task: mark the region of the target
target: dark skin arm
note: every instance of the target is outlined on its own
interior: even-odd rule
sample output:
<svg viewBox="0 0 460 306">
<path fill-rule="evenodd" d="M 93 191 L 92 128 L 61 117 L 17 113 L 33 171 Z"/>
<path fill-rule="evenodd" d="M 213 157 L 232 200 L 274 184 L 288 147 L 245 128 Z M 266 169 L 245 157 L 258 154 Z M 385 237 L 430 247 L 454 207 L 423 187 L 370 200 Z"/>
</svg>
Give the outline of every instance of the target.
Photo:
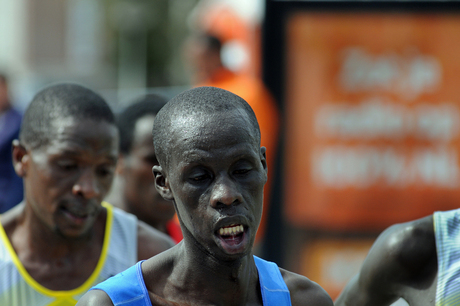
<svg viewBox="0 0 460 306">
<path fill-rule="evenodd" d="M 351 279 L 335 302 L 335 306 L 387 306 L 402 297 L 408 301 L 417 294 L 424 294 L 423 291 L 430 287 L 436 277 L 437 268 L 436 249 L 433 226 L 433 217 L 429 216 L 421 219 L 406 223 L 394 225 L 385 230 L 377 239 L 368 254 L 358 274 Z"/>
<path fill-rule="evenodd" d="M 281 273 L 286 284 L 290 292 L 291 302 L 293 306 L 299 305 L 318 306 L 333 306 L 332 300 L 324 289 L 314 282 L 305 277 L 295 273 L 280 268 Z"/>
</svg>

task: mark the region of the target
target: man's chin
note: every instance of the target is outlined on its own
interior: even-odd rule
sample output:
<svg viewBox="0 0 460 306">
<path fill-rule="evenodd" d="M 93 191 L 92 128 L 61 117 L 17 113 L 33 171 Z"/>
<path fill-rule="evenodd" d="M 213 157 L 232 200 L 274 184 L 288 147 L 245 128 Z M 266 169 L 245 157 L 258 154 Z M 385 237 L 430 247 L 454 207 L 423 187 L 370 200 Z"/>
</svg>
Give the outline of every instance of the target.
<svg viewBox="0 0 460 306">
<path fill-rule="evenodd" d="M 65 239 L 70 240 L 76 240 L 74 241 L 89 239 L 87 238 L 91 236 L 92 232 L 91 230 L 92 226 L 78 227 L 69 227 L 63 228 L 56 226 L 55 229 L 55 233 L 59 236 Z"/>
<path fill-rule="evenodd" d="M 243 233 L 243 234 L 235 236 L 224 236 L 216 235 L 216 239 L 218 244 L 224 253 L 234 259 L 245 256 L 251 253 L 252 245 L 250 241 L 249 236 L 247 232 Z"/>
</svg>

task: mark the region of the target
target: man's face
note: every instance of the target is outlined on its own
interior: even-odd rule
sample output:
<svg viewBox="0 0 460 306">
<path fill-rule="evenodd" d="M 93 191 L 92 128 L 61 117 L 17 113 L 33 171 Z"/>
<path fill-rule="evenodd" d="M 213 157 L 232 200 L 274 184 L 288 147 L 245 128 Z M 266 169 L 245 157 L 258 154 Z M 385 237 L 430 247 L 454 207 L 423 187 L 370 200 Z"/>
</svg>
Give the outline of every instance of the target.
<svg viewBox="0 0 460 306">
<path fill-rule="evenodd" d="M 39 148 L 25 151 L 25 154 L 19 162 L 23 167 L 23 173 L 19 174 L 24 177 L 26 196 L 26 209 L 32 208 L 33 218 L 60 235 L 70 238 L 77 238 L 89 232 L 94 223 L 101 208 L 101 202 L 109 190 L 113 179 L 118 153 L 118 132 L 115 125 L 104 122 L 97 122 L 93 120 L 77 120 L 73 118 L 55 119 L 50 138 L 50 143 Z"/>
<path fill-rule="evenodd" d="M 192 81 L 194 84 L 198 84 L 210 81 L 218 69 L 222 68 L 222 63 L 220 57 L 220 53 L 218 50 L 214 50 L 207 46 L 205 42 L 195 39 L 191 39 L 185 44 L 184 53 L 184 57 L 186 65 L 190 69 Z"/>
<path fill-rule="evenodd" d="M 154 116 L 149 115 L 139 119 L 136 123 L 133 138 L 132 148 L 129 154 L 122 156 L 122 174 L 124 179 L 125 189 L 124 195 L 127 207 L 131 213 L 135 214 L 143 221 L 155 227 L 162 223 L 164 224 L 174 216 L 175 212 L 173 203 L 163 199 L 156 189 L 154 179 L 152 173 L 152 167 L 159 164 L 158 163 L 152 141 L 152 129 Z"/>
<path fill-rule="evenodd" d="M 178 215 L 186 229 L 208 253 L 229 260 L 239 258 L 250 253 L 262 214 L 263 188 L 267 178 L 267 171 L 265 157 L 265 148 L 259 148 L 246 113 L 239 110 L 235 110 L 208 116 L 179 118 L 173 130 L 169 164 L 166 174 L 165 185 L 169 187 L 177 207 Z"/>
</svg>

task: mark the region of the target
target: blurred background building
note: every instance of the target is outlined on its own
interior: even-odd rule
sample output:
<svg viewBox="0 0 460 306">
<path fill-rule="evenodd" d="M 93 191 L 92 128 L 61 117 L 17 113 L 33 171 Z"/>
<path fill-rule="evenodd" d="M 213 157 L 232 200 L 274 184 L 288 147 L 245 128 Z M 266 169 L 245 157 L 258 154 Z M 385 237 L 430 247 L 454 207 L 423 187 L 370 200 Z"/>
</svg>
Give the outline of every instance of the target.
<svg viewBox="0 0 460 306">
<path fill-rule="evenodd" d="M 0 0 L 0 68 L 11 75 L 12 93 L 21 106 L 25 105 L 37 88 L 52 82 L 66 80 L 80 82 L 106 94 L 113 105 L 128 99 L 123 93 L 127 94 L 131 91 L 143 91 L 151 87 L 184 86 L 187 82 L 187 78 L 183 71 L 180 55 L 181 44 L 187 33 L 186 18 L 197 2 L 196 0 L 180 1 L 157 0 L 153 1 L 139 0 L 130 1 L 118 0 L 98 0 L 64 1 L 47 0 L 38 2 L 26 0 L 12 1 Z"/>
<path fill-rule="evenodd" d="M 116 107 L 136 94 L 154 88 L 175 93 L 190 85 L 190 76 L 183 62 L 183 43 L 191 31 L 198 29 L 213 29 L 214 33 L 225 33 L 225 38 L 233 41 L 228 50 L 239 56 L 228 56 L 224 61 L 236 69 L 260 73 L 260 52 L 260 33 L 248 31 L 247 24 L 258 25 L 259 32 L 264 4 L 263 0 L 241 1 L 157 0 L 92 0 L 70 1 L 45 0 L 39 2 L 28 0 L 11 1 L 7 0 L 0 0 L 0 70 L 10 75 L 11 93 L 20 108 L 24 108 L 33 93 L 39 88 L 52 82 L 66 80 L 83 83 L 106 94 L 112 104 Z M 255 61 L 251 58 L 257 53 L 259 60 Z"/>
</svg>

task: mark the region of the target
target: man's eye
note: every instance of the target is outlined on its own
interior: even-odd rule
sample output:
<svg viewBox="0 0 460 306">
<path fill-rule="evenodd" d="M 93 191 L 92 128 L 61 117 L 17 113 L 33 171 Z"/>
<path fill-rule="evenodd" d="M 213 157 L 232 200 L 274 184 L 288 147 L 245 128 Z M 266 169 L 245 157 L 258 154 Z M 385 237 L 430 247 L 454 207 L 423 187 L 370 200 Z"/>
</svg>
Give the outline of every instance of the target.
<svg viewBox="0 0 460 306">
<path fill-rule="evenodd" d="M 62 169 L 66 171 L 71 171 L 77 169 L 78 165 L 75 163 L 58 163 L 58 166 Z"/>
<path fill-rule="evenodd" d="M 114 169 L 113 171 L 112 167 L 102 167 L 97 169 L 97 174 L 100 176 L 104 176 L 102 177 L 112 175 L 114 173 Z"/>
<path fill-rule="evenodd" d="M 235 170 L 234 173 L 234 174 L 239 175 L 243 175 L 248 173 L 251 169 L 237 169 L 239 170 Z"/>
<path fill-rule="evenodd" d="M 191 177 L 190 179 L 195 182 L 199 182 L 205 180 L 209 177 L 207 174 L 203 174 L 201 175 L 196 175 Z"/>
</svg>

